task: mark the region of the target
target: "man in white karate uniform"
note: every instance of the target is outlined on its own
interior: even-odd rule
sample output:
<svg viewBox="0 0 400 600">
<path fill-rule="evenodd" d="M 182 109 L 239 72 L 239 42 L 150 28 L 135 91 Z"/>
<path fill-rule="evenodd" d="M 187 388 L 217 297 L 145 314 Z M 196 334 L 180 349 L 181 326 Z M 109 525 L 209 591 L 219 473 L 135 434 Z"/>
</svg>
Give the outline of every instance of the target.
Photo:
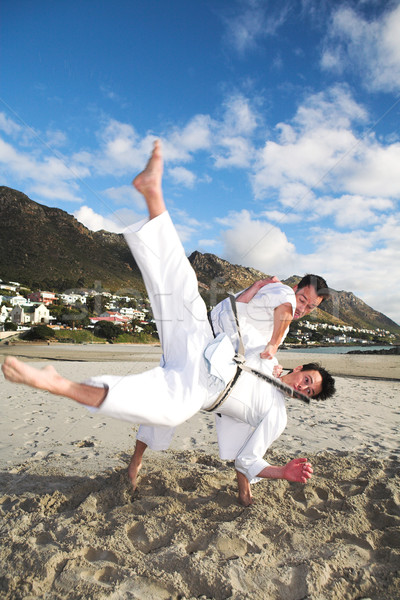
<svg viewBox="0 0 400 600">
<path fill-rule="evenodd" d="M 263 369 L 280 376 L 281 371 L 273 357 L 286 336 L 291 322 L 308 314 L 330 296 L 326 281 L 322 277 L 315 275 L 306 275 L 293 289 L 283 284 L 275 277 L 270 279 L 257 281 L 247 289 L 236 294 L 237 310 L 241 333 L 247 358 L 258 351 L 261 358 L 271 360 L 270 364 L 263 365 Z M 137 476 L 142 464 L 143 455 L 147 447 L 156 451 L 167 450 L 174 435 L 174 428 L 141 425 L 137 434 L 135 450 L 129 465 L 128 473 L 135 490 L 137 482 Z M 250 436 L 253 430 L 251 425 L 219 413 L 215 420 L 220 456 L 223 460 L 235 460 L 246 439 Z M 226 298 L 212 310 L 210 315 L 214 335 L 225 333 L 229 336 L 237 352 L 238 348 L 238 333 L 229 298 Z M 240 481 L 240 470 L 236 474 Z"/>
<path fill-rule="evenodd" d="M 145 196 L 150 218 L 126 230 L 125 236 L 141 271 L 149 295 L 163 350 L 164 364 L 144 373 L 124 377 L 100 376 L 83 383 L 76 383 L 60 376 L 51 366 L 38 370 L 9 356 L 2 367 L 6 379 L 70 398 L 75 401 L 97 410 L 102 414 L 140 424 L 173 427 L 183 422 L 200 410 L 210 408 L 236 372 L 235 351 L 228 336 L 222 335 L 214 339 L 207 317 L 205 305 L 198 293 L 197 279 L 190 265 L 165 207 L 161 189 L 162 173 L 162 156 L 160 144 L 156 141 L 152 156 L 146 168 L 135 180 L 134 185 Z M 282 432 L 286 424 L 286 414 L 283 394 L 254 375 L 243 372 L 233 390 L 218 410 L 222 414 L 244 422 L 253 428 L 252 434 L 240 451 L 236 468 L 247 482 L 257 477 L 278 477 L 305 483 L 312 473 L 312 468 L 306 458 L 295 459 L 281 467 L 270 465 L 262 458 L 266 449 Z M 313 369 L 306 372 L 300 368 L 281 378 L 294 389 L 304 389 L 309 396 L 328 393 L 332 380 L 327 372 Z M 258 351 L 247 357 L 246 363 L 262 371 L 264 363 Z"/>
<path fill-rule="evenodd" d="M 248 358 L 259 351 L 261 358 L 268 360 L 269 364 L 263 364 L 264 371 L 270 369 L 270 373 L 277 376 L 281 374 L 281 368 L 273 358 L 278 347 L 285 338 L 292 319 L 297 319 L 308 314 L 330 295 L 327 285 L 322 277 L 314 275 L 306 275 L 293 289 L 274 278 L 257 281 L 249 288 L 236 294 L 236 304 L 241 335 L 245 349 L 245 357 Z M 235 460 L 246 440 L 250 437 L 253 430 L 251 425 L 225 415 L 218 413 L 215 419 L 220 458 L 224 460 Z M 142 464 L 143 454 L 148 447 L 156 451 L 167 450 L 175 432 L 174 428 L 162 427 L 140 426 L 137 434 L 135 450 L 128 469 L 128 473 L 135 490 L 137 480 L 137 476 Z M 229 336 L 237 352 L 238 348 L 238 332 L 229 297 L 217 305 L 210 314 L 214 334 L 225 333 Z M 319 366 L 312 363 L 306 367 L 314 370 Z M 239 481 L 241 476 L 238 470 L 237 475 Z M 245 493 L 247 500 L 250 493 Z M 239 485 L 239 489 L 243 489 L 243 485 Z M 255 478 L 252 483 L 260 480 Z"/>
</svg>

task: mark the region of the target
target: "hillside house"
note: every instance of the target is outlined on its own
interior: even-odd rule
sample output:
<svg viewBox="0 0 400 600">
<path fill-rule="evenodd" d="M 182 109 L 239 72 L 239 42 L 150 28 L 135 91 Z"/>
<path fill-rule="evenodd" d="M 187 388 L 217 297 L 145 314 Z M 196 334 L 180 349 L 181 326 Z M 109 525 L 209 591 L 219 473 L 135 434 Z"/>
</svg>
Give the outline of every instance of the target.
<svg viewBox="0 0 400 600">
<path fill-rule="evenodd" d="M 7 291 L 9 291 L 16 292 L 17 288 L 17 285 L 5 284 L 1 283 L 0 285 L 0 289 Z"/>
<path fill-rule="evenodd" d="M 14 306 L 11 312 L 11 321 L 17 325 L 26 324 L 32 325 L 41 324 L 47 324 L 51 321 L 50 313 L 47 307 L 43 304 L 38 304 L 28 305 L 30 304 Z"/>
<path fill-rule="evenodd" d="M 20 305 L 29 304 L 29 300 L 27 303 L 27 299 L 23 296 L 18 294 L 17 295 L 10 298 L 10 300 L 9 300 L 12 306 Z"/>
<path fill-rule="evenodd" d="M 128 317 L 131 319 L 136 319 L 142 322 L 145 318 L 145 313 L 136 309 L 128 307 L 124 307 L 120 309 L 121 316 L 122 315 Z"/>
<path fill-rule="evenodd" d="M 57 295 L 56 294 L 52 292 L 41 291 L 39 292 L 33 292 L 29 294 L 27 296 L 30 301 L 35 302 L 41 303 L 47 306 L 47 305 L 51 304 L 57 299 Z"/>
<path fill-rule="evenodd" d="M 112 322 L 118 325 L 125 325 L 129 322 L 129 318 L 120 314 L 120 313 L 112 311 L 106 311 L 98 316 L 90 318 L 91 324 L 94 325 L 99 321 L 105 321 Z"/>
<path fill-rule="evenodd" d="M 4 323 L 10 315 L 11 311 L 11 308 L 8 308 L 4 305 L 3 304 L 0 308 L 0 323 Z"/>
<path fill-rule="evenodd" d="M 71 306 L 75 305 L 77 303 L 86 304 L 88 294 L 69 293 L 71 294 L 64 293 L 59 295 L 59 296 L 64 304 Z"/>
</svg>

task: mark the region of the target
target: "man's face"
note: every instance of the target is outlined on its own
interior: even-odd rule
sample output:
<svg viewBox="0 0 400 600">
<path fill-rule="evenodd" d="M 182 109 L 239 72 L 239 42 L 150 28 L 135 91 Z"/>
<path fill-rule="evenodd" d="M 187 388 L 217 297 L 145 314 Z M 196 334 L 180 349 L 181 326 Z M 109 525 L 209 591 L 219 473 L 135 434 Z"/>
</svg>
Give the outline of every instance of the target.
<svg viewBox="0 0 400 600">
<path fill-rule="evenodd" d="M 319 305 L 322 301 L 324 297 L 318 296 L 313 286 L 306 286 L 298 290 L 296 285 L 293 289 L 294 289 L 296 297 L 296 308 L 293 319 L 298 319 L 308 314 Z"/>
<path fill-rule="evenodd" d="M 302 365 L 294 368 L 292 372 L 282 377 L 282 381 L 294 389 L 310 397 L 314 397 L 320 393 L 322 389 L 322 377 L 319 371 L 313 370 L 303 371 Z"/>
</svg>

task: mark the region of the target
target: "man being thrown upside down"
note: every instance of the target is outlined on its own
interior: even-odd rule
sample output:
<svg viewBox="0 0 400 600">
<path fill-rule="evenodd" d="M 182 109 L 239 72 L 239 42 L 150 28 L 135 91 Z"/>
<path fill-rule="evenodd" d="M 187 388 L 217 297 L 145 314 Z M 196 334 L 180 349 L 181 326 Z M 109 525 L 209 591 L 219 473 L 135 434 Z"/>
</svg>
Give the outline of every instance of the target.
<svg viewBox="0 0 400 600">
<path fill-rule="evenodd" d="M 209 409 L 236 373 L 235 350 L 229 337 L 221 333 L 214 339 L 204 302 L 199 294 L 196 276 L 186 256 L 165 206 L 161 187 L 163 166 L 161 144 L 157 140 L 147 167 L 134 179 L 134 185 L 145 198 L 149 214 L 148 218 L 128 228 L 123 233 L 141 271 L 149 296 L 164 355 L 160 366 L 140 374 L 125 376 L 97 376 L 84 383 L 77 383 L 60 376 L 51 365 L 39 370 L 12 357 L 7 357 L 2 367 L 6 379 L 69 398 L 103 414 L 138 424 L 166 427 L 175 427 L 201 410 Z M 263 458 L 267 449 L 282 433 L 286 425 L 286 413 L 283 392 L 250 373 L 243 372 L 227 398 L 218 408 L 218 412 L 251 427 L 251 435 L 245 440 L 236 457 L 235 464 L 238 473 L 239 501 L 246 505 L 251 504 L 250 482 L 265 478 L 279 478 L 305 483 L 312 475 L 312 467 L 306 458 L 293 459 L 283 466 L 270 466 Z M 311 397 L 327 398 L 334 393 L 333 379 L 323 368 L 306 369 L 298 367 L 280 379 L 295 390 L 301 388 Z M 263 360 L 258 349 L 246 355 L 246 364 L 270 375 L 277 360 Z"/>
</svg>

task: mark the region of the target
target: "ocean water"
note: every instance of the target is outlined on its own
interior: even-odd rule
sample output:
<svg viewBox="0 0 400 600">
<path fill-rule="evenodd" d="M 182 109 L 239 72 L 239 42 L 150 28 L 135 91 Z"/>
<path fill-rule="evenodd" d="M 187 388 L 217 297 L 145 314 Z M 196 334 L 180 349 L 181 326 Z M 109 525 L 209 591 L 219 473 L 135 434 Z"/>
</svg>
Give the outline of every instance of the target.
<svg viewBox="0 0 400 600">
<path fill-rule="evenodd" d="M 316 354 L 345 354 L 350 351 L 357 350 L 365 351 L 370 350 L 374 350 L 389 349 L 393 346 L 385 345 L 371 345 L 337 346 L 333 345 L 326 347 L 309 347 L 305 348 L 299 347 L 287 348 L 288 351 L 305 353 Z M 281 347 L 279 351 L 282 351 Z"/>
</svg>

